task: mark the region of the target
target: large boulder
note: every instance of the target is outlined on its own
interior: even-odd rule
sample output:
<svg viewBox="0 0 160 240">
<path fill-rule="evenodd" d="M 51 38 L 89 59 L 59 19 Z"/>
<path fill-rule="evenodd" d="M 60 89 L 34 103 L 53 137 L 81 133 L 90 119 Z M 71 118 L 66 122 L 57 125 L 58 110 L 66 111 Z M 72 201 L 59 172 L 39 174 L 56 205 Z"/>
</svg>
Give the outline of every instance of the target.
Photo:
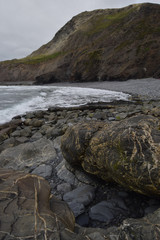
<svg viewBox="0 0 160 240">
<path fill-rule="evenodd" d="M 159 178 L 160 180 L 160 121 L 158 118 L 148 115 L 139 114 L 124 120 L 112 123 L 108 123 L 89 121 L 84 123 L 80 123 L 68 129 L 62 139 L 62 151 L 64 156 L 69 163 L 73 165 L 81 165 L 85 171 L 96 175 L 107 181 L 114 181 L 132 190 L 149 195 L 160 195 Z"/>
</svg>

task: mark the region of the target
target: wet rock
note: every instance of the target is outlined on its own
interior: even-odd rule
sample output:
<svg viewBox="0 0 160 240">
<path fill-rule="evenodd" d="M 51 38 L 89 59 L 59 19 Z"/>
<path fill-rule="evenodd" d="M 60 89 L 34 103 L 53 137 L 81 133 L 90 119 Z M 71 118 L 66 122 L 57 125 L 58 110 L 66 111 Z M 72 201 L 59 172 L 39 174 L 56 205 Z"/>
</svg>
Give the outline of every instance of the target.
<svg viewBox="0 0 160 240">
<path fill-rule="evenodd" d="M 64 194 L 63 196 L 63 200 L 67 202 L 72 210 L 74 214 L 75 217 L 79 216 L 81 214 L 85 211 L 85 206 L 86 206 L 91 202 L 92 202 L 95 196 L 95 190 L 92 186 L 86 185 L 87 186 L 82 186 L 75 189 L 70 192 Z"/>
<path fill-rule="evenodd" d="M 40 110 L 35 112 L 34 113 L 35 117 L 39 119 L 42 119 L 44 117 L 45 111 Z"/>
<path fill-rule="evenodd" d="M 105 120 L 106 118 L 106 113 L 105 112 L 101 112 L 100 111 L 96 112 L 94 115 L 93 113 L 93 118 L 94 118 L 98 120 Z"/>
<path fill-rule="evenodd" d="M 90 233 L 89 236 L 88 234 L 89 239 L 100 240 L 105 240 L 106 239 L 104 235 L 103 237 L 101 233 L 97 231 L 97 232 Z M 113 237 L 112 240 L 114 240 Z M 116 239 L 115 238 L 115 240 L 116 240 Z"/>
<path fill-rule="evenodd" d="M 29 119 L 25 120 L 24 124 L 27 126 L 40 127 L 44 124 L 44 121 L 42 120 L 40 120 L 36 118 L 31 118 L 33 119 Z"/>
<path fill-rule="evenodd" d="M 80 215 L 76 218 L 76 223 L 79 224 L 79 225 L 84 227 L 88 227 L 89 221 L 89 216 L 86 214 L 84 213 Z"/>
<path fill-rule="evenodd" d="M 159 149 L 160 139 L 160 122 L 158 118 L 148 115 L 139 114 L 118 122 L 108 123 L 90 121 L 85 123 L 80 123 L 68 129 L 62 139 L 62 150 L 65 158 L 71 165 L 81 165 L 85 171 L 96 175 L 109 182 L 114 181 L 124 186 L 140 193 L 151 195 L 160 195 L 159 185 L 160 171 L 160 162 L 156 159 L 160 159 L 160 153 Z"/>
<path fill-rule="evenodd" d="M 42 177 L 46 179 L 50 177 L 52 174 L 52 166 L 50 165 L 43 164 L 41 165 L 40 165 L 32 171 L 32 174 L 35 174 Z"/>
<path fill-rule="evenodd" d="M 65 161 L 62 161 L 56 168 L 57 172 L 57 176 L 62 180 L 63 180 L 67 183 L 74 185 L 78 182 L 77 181 L 74 174 L 68 170 L 65 166 Z"/>
<path fill-rule="evenodd" d="M 58 184 L 57 189 L 58 191 L 63 193 L 63 194 L 67 192 L 70 192 L 71 190 L 71 185 L 68 183 L 63 183 L 59 185 Z"/>
<path fill-rule="evenodd" d="M 47 129 L 46 134 L 47 138 L 52 138 L 53 139 L 61 135 L 62 135 L 62 130 L 58 128 L 52 127 L 51 127 Z"/>
<path fill-rule="evenodd" d="M 93 206 L 90 210 L 89 215 L 92 220 L 97 220 L 102 222 L 106 222 L 106 224 L 112 223 L 110 222 L 116 217 L 121 214 L 125 214 L 125 211 L 127 211 L 127 207 L 126 207 L 124 202 L 119 198 L 115 198 L 117 199 L 112 199 L 107 201 L 103 201 Z"/>
<path fill-rule="evenodd" d="M 71 201 L 73 202 L 68 202 L 68 204 L 70 208 L 74 214 L 75 218 L 76 217 L 80 215 L 85 212 L 85 208 L 84 204 L 77 202 Z"/>
<path fill-rule="evenodd" d="M 12 137 L 20 137 L 21 135 L 21 134 L 20 130 L 17 130 L 12 133 L 11 134 Z"/>
<path fill-rule="evenodd" d="M 39 132 L 34 133 L 36 134 L 32 134 L 34 135 L 30 138 L 33 140 L 37 140 L 43 137 L 41 133 Z"/>
<path fill-rule="evenodd" d="M 81 203 L 85 206 L 89 204 L 94 199 L 95 195 L 95 188 L 91 186 L 87 185 L 86 186 L 82 186 L 75 189 L 70 192 L 69 192 L 65 194 L 64 193 L 63 199 L 67 202 L 76 202 Z"/>
<path fill-rule="evenodd" d="M 28 112 L 27 114 L 26 112 L 25 118 L 27 119 L 31 119 L 35 117 L 35 113 L 33 112 Z"/>
<path fill-rule="evenodd" d="M 6 149 L 0 153 L 0 166 L 2 167 L 16 169 L 14 170 L 20 169 L 18 170 L 26 169 L 26 170 L 30 167 L 34 165 L 35 167 L 41 164 L 42 163 L 49 162 L 55 158 L 56 158 L 56 154 L 52 141 L 42 138 L 38 140 L 37 141 L 24 143 L 17 146 Z"/>
<path fill-rule="evenodd" d="M 28 138 L 26 137 L 17 137 L 16 136 L 15 141 L 17 141 L 20 143 L 18 144 L 23 143 L 24 143 L 28 141 Z M 12 145 L 15 146 L 17 144 Z"/>
<path fill-rule="evenodd" d="M 93 176 L 88 174 L 82 170 L 75 170 L 74 173 L 78 181 L 80 181 L 82 183 L 94 186 L 96 186 L 97 181 L 96 180 Z"/>
<path fill-rule="evenodd" d="M 12 120 L 11 122 L 0 125 L 0 144 L 5 140 L 8 138 L 9 138 L 10 134 L 11 134 L 15 131 L 18 126 L 21 126 L 22 123 L 21 119 L 14 119 L 16 120 Z"/>
<path fill-rule="evenodd" d="M 73 214 L 65 203 L 56 199 L 52 197 L 51 206 L 50 208 L 50 188 L 47 182 L 42 178 L 37 176 L 14 171 L 10 170 L 6 170 L 0 169 L 0 223 L 0 238 L 5 240 L 10 239 L 14 240 L 19 239 L 35 239 L 39 240 L 46 239 L 50 238 L 51 239 L 59 240 L 59 234 L 66 231 L 66 236 L 68 231 L 72 232 L 74 228 L 74 224 L 75 222 Z M 64 239 L 67 240 L 67 237 Z"/>
<path fill-rule="evenodd" d="M 152 214 L 148 214 L 146 217 L 139 219 L 128 219 L 124 220 L 122 225 L 120 226 L 119 231 L 119 238 L 120 240 L 127 239 L 134 239 L 139 240 L 137 239 L 148 240 L 156 240 L 160 238 L 160 233 L 158 229 L 157 228 L 156 224 L 159 224 L 160 220 L 160 209 L 159 209 Z"/>
<path fill-rule="evenodd" d="M 43 135 L 46 135 L 47 130 L 51 127 L 50 126 L 49 124 L 45 124 L 40 128 L 39 132 Z"/>
<path fill-rule="evenodd" d="M 11 137 L 9 138 L 4 141 L 3 142 L 0 146 L 0 152 L 1 152 L 6 149 L 14 146 L 18 145 L 20 141 L 19 140 L 14 138 L 15 137 Z"/>
<path fill-rule="evenodd" d="M 20 135 L 24 137 L 31 137 L 32 136 L 32 132 L 31 127 L 26 127 L 20 131 Z"/>
</svg>

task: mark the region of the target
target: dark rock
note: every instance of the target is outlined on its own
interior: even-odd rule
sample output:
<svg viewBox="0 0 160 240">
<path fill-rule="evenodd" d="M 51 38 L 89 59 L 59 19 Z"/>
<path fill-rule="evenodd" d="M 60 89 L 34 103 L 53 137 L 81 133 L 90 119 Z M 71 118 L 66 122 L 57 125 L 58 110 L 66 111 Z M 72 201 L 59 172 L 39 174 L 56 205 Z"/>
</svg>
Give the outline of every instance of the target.
<svg viewBox="0 0 160 240">
<path fill-rule="evenodd" d="M 121 121 L 112 123 L 92 122 L 80 123 L 68 129 L 62 139 L 62 149 L 64 157 L 70 164 L 77 165 L 81 165 L 85 171 L 96 175 L 107 181 L 114 181 L 124 186 L 140 193 L 151 195 L 160 195 L 159 185 L 160 171 L 160 163 L 158 160 L 160 157 L 159 145 L 160 141 L 160 122 L 158 118 L 148 115 L 148 116 L 140 114 Z"/>
<path fill-rule="evenodd" d="M 51 165 L 41 164 L 43 165 L 40 165 L 32 171 L 32 174 L 35 174 L 42 177 L 46 179 L 50 177 L 52 174 L 52 169 Z"/>
<path fill-rule="evenodd" d="M 71 185 L 68 183 L 63 183 L 59 185 L 58 184 L 57 189 L 58 191 L 64 193 L 72 191 L 71 190 Z"/>
<path fill-rule="evenodd" d="M 71 201 L 73 202 L 68 202 L 68 204 L 70 208 L 74 214 L 75 218 L 76 217 L 80 215 L 85 212 L 85 208 L 84 204 L 77 202 Z"/>
<path fill-rule="evenodd" d="M 37 140 L 43 137 L 41 133 L 40 132 L 36 132 L 36 133 L 32 135 L 31 139 L 33 140 Z"/>
<path fill-rule="evenodd" d="M 70 203 L 68 202 L 75 202 L 83 204 L 84 206 L 88 205 L 92 200 L 93 202 L 93 200 L 95 196 L 95 188 L 91 186 L 87 185 L 86 186 L 82 186 L 77 188 L 72 191 L 65 194 L 64 194 L 63 198 L 66 202 Z"/>
<path fill-rule="evenodd" d="M 89 215 L 91 219 L 96 220 L 103 222 L 105 222 L 107 224 L 111 223 L 111 222 L 113 219 L 121 214 L 125 214 L 125 211 L 127 211 L 127 208 L 123 200 L 121 199 L 116 198 L 107 201 L 103 201 L 97 204 L 92 207 L 91 207 Z"/>
<path fill-rule="evenodd" d="M 20 141 L 19 140 L 12 137 L 9 138 L 4 141 L 3 142 L 0 146 L 0 152 L 1 152 L 6 149 L 12 147 L 13 147 L 19 144 Z"/>
<path fill-rule="evenodd" d="M 52 138 L 53 139 L 57 137 L 62 135 L 63 134 L 61 129 L 53 127 L 51 127 L 47 129 L 46 134 L 47 138 Z"/>
<path fill-rule="evenodd" d="M 37 166 L 43 163 L 47 162 L 56 158 L 56 153 L 52 142 L 49 140 L 42 138 L 34 142 L 23 143 L 17 146 L 8 148 L 1 152 L 0 157 L 0 165 L 1 167 L 10 168 L 17 170 L 27 169 L 33 165 Z"/>
<path fill-rule="evenodd" d="M 21 135 L 21 134 L 20 130 L 17 130 L 12 133 L 11 134 L 12 137 L 20 137 Z"/>
<path fill-rule="evenodd" d="M 157 228 L 156 223 L 157 225 L 160 221 L 160 210 L 158 210 L 152 214 L 149 214 L 145 217 L 141 219 L 130 219 L 124 220 L 123 224 L 120 226 L 119 231 L 119 238 L 120 240 L 127 239 L 133 239 L 140 240 L 138 239 L 147 240 L 155 240 L 160 238 L 160 233 L 158 229 L 157 231 Z"/>
<path fill-rule="evenodd" d="M 21 119 L 14 119 L 16 120 L 12 120 L 11 122 L 0 125 L 0 143 L 1 143 L 8 138 L 9 138 L 10 134 L 12 134 L 12 132 L 16 130 L 16 128 L 22 124 L 22 123 Z"/>
<path fill-rule="evenodd" d="M 84 214 L 79 215 L 76 219 L 76 223 L 79 224 L 79 225 L 84 227 L 88 227 L 89 222 L 89 218 L 87 214 L 84 213 Z"/>
<path fill-rule="evenodd" d="M 33 119 L 26 119 L 24 122 L 25 125 L 27 126 L 40 127 L 44 124 L 44 121 L 42 120 L 40 120 L 36 118 L 31 118 Z"/>
<path fill-rule="evenodd" d="M 65 166 L 65 161 L 63 161 L 56 167 L 57 175 L 60 179 L 65 181 L 67 183 L 74 185 L 78 182 L 77 181 L 74 174 L 68 170 Z"/>
<path fill-rule="evenodd" d="M 73 231 L 74 227 L 74 216 L 65 203 L 52 198 L 51 207 L 49 202 L 51 197 L 50 192 L 50 188 L 47 182 L 42 178 L 34 175 L 26 174 L 21 172 L 17 172 L 10 170 L 6 170 L 0 169 L 0 193 L 1 191 L 0 200 L 0 239 L 8 240 L 9 239 L 15 240 L 18 239 L 35 239 L 39 240 L 46 239 L 52 239 L 59 240 L 59 236 L 60 232 L 67 231 Z M 66 240 L 69 238 L 65 238 Z"/>
<path fill-rule="evenodd" d="M 31 137 L 32 135 L 31 127 L 26 127 L 20 131 L 20 135 L 23 137 Z"/>
<path fill-rule="evenodd" d="M 145 208 L 144 214 L 146 215 L 152 213 L 156 211 L 160 206 L 159 205 L 155 206 L 157 205 L 153 206 L 152 206 Z"/>
</svg>

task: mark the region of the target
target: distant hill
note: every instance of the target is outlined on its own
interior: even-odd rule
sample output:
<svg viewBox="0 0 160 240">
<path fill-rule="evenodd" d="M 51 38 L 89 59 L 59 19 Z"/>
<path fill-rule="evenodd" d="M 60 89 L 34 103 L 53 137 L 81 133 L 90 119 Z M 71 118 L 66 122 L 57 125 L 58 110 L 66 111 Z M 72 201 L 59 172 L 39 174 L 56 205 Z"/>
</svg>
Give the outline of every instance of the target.
<svg viewBox="0 0 160 240">
<path fill-rule="evenodd" d="M 102 81 L 121 80 L 121 81 L 133 78 L 160 77 L 160 4 L 144 3 L 146 4 L 138 4 L 119 9 L 115 9 L 97 10 L 89 12 L 84 12 L 74 17 L 56 33 L 55 37 L 48 43 L 44 45 L 25 58 L 21 59 L 16 59 L 8 61 L 0 62 L 0 81 L 36 81 L 36 83 L 67 82 Z"/>
</svg>

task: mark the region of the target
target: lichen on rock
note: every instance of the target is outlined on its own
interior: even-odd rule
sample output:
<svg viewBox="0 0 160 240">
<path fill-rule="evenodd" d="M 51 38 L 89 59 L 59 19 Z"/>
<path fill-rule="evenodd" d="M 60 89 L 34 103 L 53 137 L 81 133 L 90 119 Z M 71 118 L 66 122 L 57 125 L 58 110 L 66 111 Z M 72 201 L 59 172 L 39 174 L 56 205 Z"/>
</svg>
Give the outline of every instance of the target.
<svg viewBox="0 0 160 240">
<path fill-rule="evenodd" d="M 130 189 L 145 194 L 149 194 L 160 195 L 159 181 L 160 175 L 160 142 L 159 119 L 153 116 L 140 114 L 111 124 L 95 122 L 80 123 L 70 128 L 62 138 L 62 149 L 64 156 L 71 164 L 80 165 L 88 172 L 96 175 L 107 181 L 114 181 Z M 88 142 L 87 139 L 88 135 L 90 136 Z"/>
</svg>

